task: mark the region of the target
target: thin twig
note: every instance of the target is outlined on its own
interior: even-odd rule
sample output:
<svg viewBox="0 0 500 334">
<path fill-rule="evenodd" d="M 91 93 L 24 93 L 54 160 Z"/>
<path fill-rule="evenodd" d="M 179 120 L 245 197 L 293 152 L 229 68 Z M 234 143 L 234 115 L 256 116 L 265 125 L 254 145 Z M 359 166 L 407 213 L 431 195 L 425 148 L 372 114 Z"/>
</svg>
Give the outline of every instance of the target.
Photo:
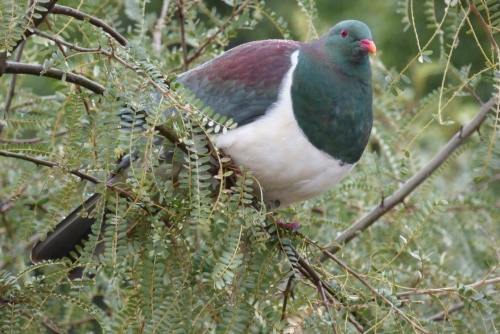
<svg viewBox="0 0 500 334">
<path fill-rule="evenodd" d="M 364 278 L 346 265 L 332 254 L 326 251 L 322 252 L 329 258 L 335 262 L 346 271 L 357 279 L 371 291 L 373 295 L 379 298 L 386 304 L 392 308 L 397 314 L 410 324 L 413 328 L 422 332 L 423 333 L 429 334 L 430 332 L 421 327 L 412 320 L 403 312 L 398 308 L 390 301 L 369 284 Z"/>
<path fill-rule="evenodd" d="M 17 76 L 17 74 L 13 74 L 11 78 L 11 81 L 9 86 L 9 90 L 7 94 L 6 99 L 4 106 L 3 114 L 2 118 L 6 119 L 6 114 L 7 114 L 10 108 L 11 103 L 15 94 L 15 88 Z M 19 46 L 17 50 L 16 55 L 14 59 L 14 61 L 19 62 L 21 59 L 23 50 L 25 45 L 25 41 L 23 41 Z M 0 131 L 1 133 L 1 129 L 0 127 Z"/>
<path fill-rule="evenodd" d="M 70 321 L 63 323 L 59 323 L 59 327 L 68 327 L 82 324 L 95 321 L 96 319 L 97 318 L 91 316 L 89 317 L 88 317 L 71 321 Z"/>
<path fill-rule="evenodd" d="M 44 141 L 46 139 L 41 138 L 38 138 L 34 137 L 36 138 L 18 139 L 8 139 L 0 138 L 0 143 L 20 144 L 25 144 L 30 143 L 28 144 L 37 143 Z M 61 132 L 56 134 L 55 133 L 53 137 L 58 137 L 64 135 L 68 133 L 68 131 L 63 131 Z"/>
<path fill-rule="evenodd" d="M 216 38 L 219 33 L 223 31 L 228 24 L 234 19 L 234 17 L 241 13 L 248 5 L 250 1 L 251 0 L 246 0 L 238 9 L 233 12 L 232 13 L 226 21 L 221 25 L 219 27 L 216 32 L 206 39 L 204 43 L 201 44 L 193 55 L 188 58 L 185 62 L 188 65 L 193 61 L 199 57 L 204 49 Z"/>
<path fill-rule="evenodd" d="M 90 53 L 103 54 L 108 57 L 116 60 L 125 67 L 132 70 L 136 71 L 136 68 L 131 65 L 118 56 L 113 52 L 108 51 L 100 48 L 86 48 L 80 47 L 74 44 L 66 42 L 61 39 L 46 33 L 37 29 L 33 29 L 35 34 L 47 39 L 54 41 L 54 42 L 65 46 L 72 50 L 78 51 L 79 52 Z"/>
<path fill-rule="evenodd" d="M 42 323 L 48 330 L 55 334 L 63 334 L 63 332 L 62 332 L 51 323 L 49 321 L 45 320 L 43 320 Z M 27 313 L 23 311 L 20 313 L 31 320 L 34 318 L 32 315 Z"/>
<path fill-rule="evenodd" d="M 426 319 L 429 321 L 439 322 L 449 318 L 449 315 L 454 312 L 463 308 L 465 304 L 463 303 L 465 302 L 460 302 L 450 306 L 449 308 L 442 311 Z"/>
<path fill-rule="evenodd" d="M 188 56 L 187 53 L 187 49 L 185 33 L 185 21 L 184 8 L 184 4 L 183 0 L 177 0 L 178 13 L 180 29 L 181 45 L 183 57 L 183 71 L 187 71 L 189 67 L 189 63 L 187 61 Z"/>
<path fill-rule="evenodd" d="M 56 42 L 56 44 L 59 49 L 63 55 L 63 56 L 66 60 L 68 57 L 66 50 L 61 43 Z M 85 108 L 87 114 L 90 115 L 90 107 L 87 100 L 86 99 L 82 99 L 84 100 L 82 101 Z M 78 85 L 76 85 L 76 91 L 80 93 L 82 93 L 82 87 L 81 87 Z M 74 68 L 73 70 L 72 68 L 71 73 L 78 75 L 78 74 Z M 48 25 L 50 30 L 52 30 L 51 25 L 47 23 Z"/>
<path fill-rule="evenodd" d="M 38 76 L 44 76 L 60 80 L 65 76 L 65 81 L 84 87 L 94 92 L 94 93 L 102 95 L 106 89 L 104 87 L 82 76 L 72 73 L 68 72 L 64 72 L 58 69 L 46 69 L 41 65 L 28 64 L 16 62 L 7 62 L 5 73 L 16 74 L 26 74 Z"/>
<path fill-rule="evenodd" d="M 480 22 L 490 41 L 492 45 L 498 53 L 499 49 L 499 48 L 493 36 L 490 28 L 487 23 L 486 23 L 475 5 L 473 0 L 469 0 L 469 4 L 471 9 Z"/>
<path fill-rule="evenodd" d="M 330 248 L 332 254 L 341 249 L 338 244 L 342 245 L 347 243 L 353 239 L 361 232 L 365 230 L 385 214 L 398 204 L 403 203 L 404 199 L 426 180 L 479 128 L 486 118 L 487 115 L 496 103 L 493 99 L 482 105 L 478 112 L 470 122 L 459 130 L 441 150 L 435 155 L 433 159 L 390 196 L 385 198 L 382 204 L 375 207 L 367 214 L 351 225 L 351 227 L 341 233 L 336 237 L 335 242 L 324 247 L 326 249 Z M 323 254 L 320 260 L 324 261 L 327 257 Z"/>
<path fill-rule="evenodd" d="M 455 292 L 459 290 L 459 288 L 455 286 L 455 287 L 436 288 L 430 289 L 425 289 L 409 291 L 399 293 L 396 295 L 398 298 L 403 297 L 415 295 L 433 295 L 446 293 Z M 473 289 L 477 287 L 491 284 L 495 284 L 500 283 L 500 277 L 489 279 L 485 279 L 478 282 L 463 286 L 466 288 Z"/>
<path fill-rule="evenodd" d="M 51 14 L 60 14 L 72 17 L 79 20 L 86 21 L 93 25 L 101 28 L 123 46 L 127 46 L 128 42 L 125 38 L 114 29 L 101 20 L 72 8 L 64 6 L 59 5 L 55 5 L 51 11 L 50 10 Z"/>
<path fill-rule="evenodd" d="M 78 169 L 72 169 L 67 172 L 78 177 L 84 180 L 90 181 L 95 184 L 103 184 L 108 188 L 117 192 L 126 197 L 130 199 L 136 199 L 136 196 L 121 188 L 116 187 L 116 186 L 105 181 L 103 181 L 95 177 L 89 175 L 82 172 Z M 0 150 L 0 156 L 10 157 L 31 162 L 40 165 L 53 168 L 60 167 L 58 168 L 65 169 L 60 164 L 43 160 L 33 157 L 27 155 L 10 152 L 8 151 Z"/>
<path fill-rule="evenodd" d="M 124 197 L 129 199 L 135 202 L 140 198 L 143 202 L 148 203 L 157 208 L 164 211 L 168 212 L 168 209 L 153 200 L 142 197 L 140 195 L 136 195 L 122 188 L 117 187 L 117 186 L 106 181 L 103 181 L 97 178 L 82 172 L 77 168 L 69 170 L 65 168 L 58 163 L 50 162 L 26 155 L 22 154 L 14 153 L 8 151 L 0 150 L 0 156 L 10 157 L 31 162 L 40 165 L 53 168 L 57 168 L 58 167 L 65 170 L 69 173 L 78 177 L 83 180 L 86 180 L 95 184 L 103 184 L 105 187 L 118 193 Z"/>
<path fill-rule="evenodd" d="M 500 251 L 496 242 L 495 238 L 490 234 L 481 226 L 479 226 L 479 228 L 485 235 L 490 241 L 494 250 L 498 261 L 500 262 Z"/>
</svg>

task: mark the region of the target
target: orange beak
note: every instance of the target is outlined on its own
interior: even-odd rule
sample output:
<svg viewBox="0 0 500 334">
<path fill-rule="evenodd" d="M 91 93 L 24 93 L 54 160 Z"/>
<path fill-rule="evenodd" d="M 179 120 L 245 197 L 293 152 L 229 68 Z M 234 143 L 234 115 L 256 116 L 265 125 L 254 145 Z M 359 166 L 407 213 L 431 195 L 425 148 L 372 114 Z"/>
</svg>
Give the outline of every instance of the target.
<svg viewBox="0 0 500 334">
<path fill-rule="evenodd" d="M 363 39 L 361 40 L 360 41 L 361 47 L 369 52 L 373 54 L 376 54 L 376 46 L 372 40 L 367 39 Z"/>
</svg>

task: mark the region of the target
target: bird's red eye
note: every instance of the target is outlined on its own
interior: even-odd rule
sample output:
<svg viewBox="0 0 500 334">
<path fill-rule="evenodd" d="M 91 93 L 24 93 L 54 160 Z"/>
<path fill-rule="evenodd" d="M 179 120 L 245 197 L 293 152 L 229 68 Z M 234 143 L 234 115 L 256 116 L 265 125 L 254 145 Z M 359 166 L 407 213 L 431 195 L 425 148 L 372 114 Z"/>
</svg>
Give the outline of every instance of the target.
<svg viewBox="0 0 500 334">
<path fill-rule="evenodd" d="M 346 38 L 348 36 L 348 32 L 347 29 L 343 29 L 340 31 L 340 35 L 342 38 Z"/>
</svg>

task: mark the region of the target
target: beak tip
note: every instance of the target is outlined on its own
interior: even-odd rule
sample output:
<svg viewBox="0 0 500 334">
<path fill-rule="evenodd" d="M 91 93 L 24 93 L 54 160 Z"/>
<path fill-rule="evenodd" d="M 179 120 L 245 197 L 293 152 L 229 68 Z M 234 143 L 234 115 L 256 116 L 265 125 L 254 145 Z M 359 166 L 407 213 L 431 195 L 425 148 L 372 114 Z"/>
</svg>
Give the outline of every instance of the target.
<svg viewBox="0 0 500 334">
<path fill-rule="evenodd" d="M 376 54 L 376 50 L 377 51 L 375 43 L 372 40 L 368 39 L 364 39 L 360 41 L 361 45 L 362 48 L 373 54 Z"/>
</svg>

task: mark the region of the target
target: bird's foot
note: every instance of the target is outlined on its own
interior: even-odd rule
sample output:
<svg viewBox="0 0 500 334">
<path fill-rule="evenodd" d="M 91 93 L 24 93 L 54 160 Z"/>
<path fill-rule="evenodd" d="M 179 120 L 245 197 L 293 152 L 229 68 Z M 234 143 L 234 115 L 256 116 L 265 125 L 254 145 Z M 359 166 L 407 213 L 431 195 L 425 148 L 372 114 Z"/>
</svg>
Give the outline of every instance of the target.
<svg viewBox="0 0 500 334">
<path fill-rule="evenodd" d="M 301 225 L 300 222 L 296 221 L 292 223 L 285 223 L 280 220 L 278 220 L 277 219 L 276 224 L 282 228 L 289 230 L 290 230 L 293 232 L 297 232 Z"/>
</svg>

